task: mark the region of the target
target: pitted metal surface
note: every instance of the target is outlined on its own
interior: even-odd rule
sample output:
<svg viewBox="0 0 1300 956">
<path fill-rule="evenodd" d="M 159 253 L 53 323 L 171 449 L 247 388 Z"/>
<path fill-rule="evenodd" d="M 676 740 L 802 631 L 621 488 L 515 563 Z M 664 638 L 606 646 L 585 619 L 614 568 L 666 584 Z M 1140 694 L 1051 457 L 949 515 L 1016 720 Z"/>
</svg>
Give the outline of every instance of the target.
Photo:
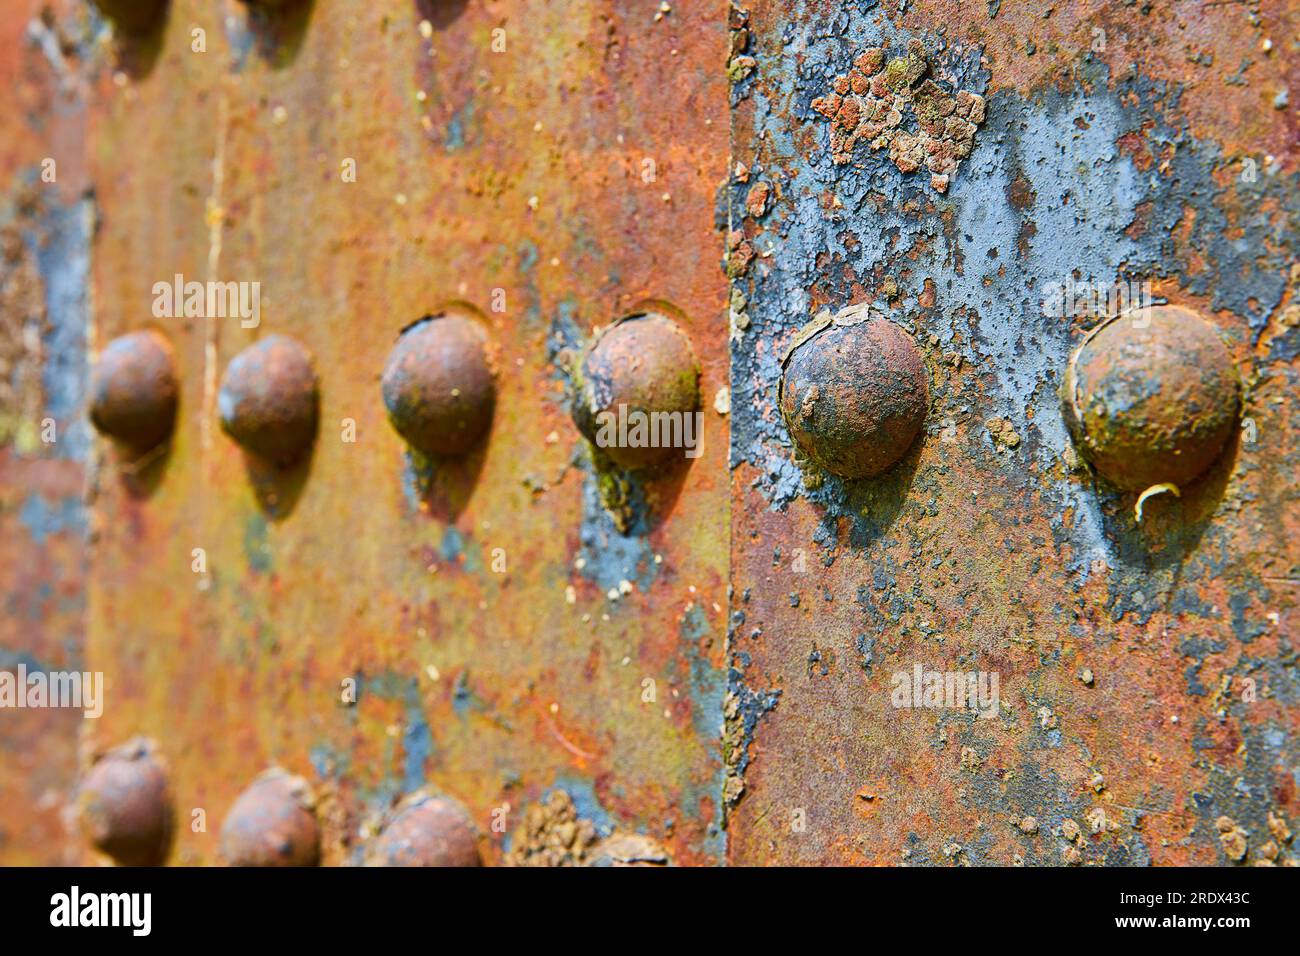
<svg viewBox="0 0 1300 956">
<path fill-rule="evenodd" d="M 678 866 L 723 864 L 1292 864 L 1297 813 L 1296 504 L 1300 212 L 1293 93 L 1300 21 L 1289 3 L 789 2 L 635 4 L 607 2 L 125 4 L 22 0 L 0 28 L 0 66 L 17 106 L 0 120 L 0 580 L 0 668 L 102 670 L 108 687 L 102 718 L 54 709 L 0 710 L 1 862 L 91 862 L 95 841 L 125 862 L 145 862 L 165 804 L 176 813 L 169 863 Z M 690 417 L 700 440 L 688 454 L 603 438 L 598 426 L 618 408 Z M 157 284 L 258 291 L 256 316 L 157 304 Z M 151 738 L 162 777 L 105 779 L 130 764 L 89 760 L 138 734 Z M 116 343 L 147 328 L 167 349 L 92 388 L 91 356 L 140 358 Z M 91 814 L 89 839 L 75 824 L 77 793 L 127 798 Z M 123 457 L 90 424 L 102 429 L 149 455 Z"/>
<path fill-rule="evenodd" d="M 753 250 L 731 293 L 744 309 L 732 346 L 733 521 L 728 850 L 732 862 L 958 864 L 1283 862 L 1292 850 L 1272 837 L 1268 821 L 1295 815 L 1296 719 L 1292 640 L 1297 580 L 1293 424 L 1288 410 L 1295 387 L 1295 160 L 1287 113 L 1245 106 L 1246 88 L 1224 84 L 1242 62 L 1253 103 L 1268 103 L 1295 57 L 1293 15 L 1280 4 L 1194 14 L 1158 5 L 1105 4 L 1092 13 L 1005 2 L 977 10 L 939 2 L 848 10 L 832 4 L 751 3 L 732 23 L 745 31 L 752 69 L 733 86 L 732 247 Z M 1047 308 L 1066 285 L 1147 282 L 1149 298 L 1206 315 L 1246 384 L 1242 423 L 1215 457 L 1224 422 L 1236 419 L 1230 393 L 1214 398 L 1216 426 L 1193 458 L 1208 468 L 1188 489 L 1149 498 L 1138 522 L 1135 491 L 1121 491 L 1086 470 L 1066 428 L 1058 394 L 1073 351 L 1104 317 Z M 877 479 L 806 481 L 775 405 L 784 346 L 819 310 L 866 302 L 913 335 L 933 375 L 931 414 L 913 452 Z M 872 50 L 888 61 L 922 55 L 948 86 L 980 96 L 985 114 L 949 183 L 927 183 L 866 142 L 844 141 L 824 117 L 827 88 Z M 996 707 L 954 707 L 944 680 L 999 679 Z M 757 177 L 776 198 L 757 216 L 746 201 Z M 1147 51 L 1194 50 L 1217 64 L 1209 68 Z M 1226 850 L 1219 816 L 1251 835 Z"/>
</svg>

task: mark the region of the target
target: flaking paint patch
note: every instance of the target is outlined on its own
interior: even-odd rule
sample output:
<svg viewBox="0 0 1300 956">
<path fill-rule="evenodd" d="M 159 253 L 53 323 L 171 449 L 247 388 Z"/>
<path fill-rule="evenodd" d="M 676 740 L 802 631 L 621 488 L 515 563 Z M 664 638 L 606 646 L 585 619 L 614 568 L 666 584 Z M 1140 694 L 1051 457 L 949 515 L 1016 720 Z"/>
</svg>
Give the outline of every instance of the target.
<svg viewBox="0 0 1300 956">
<path fill-rule="evenodd" d="M 753 691 L 745 680 L 745 672 L 752 663 L 751 656 L 742 650 L 731 654 L 733 664 L 727 674 L 727 690 L 723 710 L 724 720 L 723 753 L 725 772 L 722 800 L 724 814 L 731 811 L 743 798 L 745 790 L 745 774 L 753 758 L 751 748 L 759 721 L 778 705 L 782 692 L 780 688 L 758 691 Z"/>
<path fill-rule="evenodd" d="M 833 79 L 829 93 L 813 101 L 812 107 L 832 121 L 831 153 L 834 163 L 849 163 L 859 142 L 874 150 L 885 150 L 901 173 L 914 173 L 923 166 L 931 173 L 930 184 L 937 192 L 944 192 L 962 160 L 970 154 L 976 130 L 985 117 L 984 98 L 965 90 L 952 90 L 933 71 L 924 43 L 915 37 L 908 42 L 905 54 L 870 46 L 854 58 L 852 70 Z"/>
<path fill-rule="evenodd" d="M 84 412 L 88 379 L 87 336 L 89 305 L 90 235 L 95 214 L 93 201 L 85 197 L 61 207 L 45 201 L 38 228 L 25 236 L 38 267 L 45 291 L 47 322 L 43 345 L 45 352 L 42 373 L 46 405 L 42 413 L 54 417 L 60 424 L 59 439 L 52 450 L 54 456 L 84 461 L 89 455 L 91 438 Z"/>
<path fill-rule="evenodd" d="M 635 522 L 625 531 L 621 530 L 607 508 L 598 486 L 600 478 L 592 469 L 584 476 L 582 521 L 579 530 L 581 569 L 580 574 L 604 591 L 618 589 L 622 581 L 634 582 L 643 592 L 650 589 L 659 572 L 648 536 L 644 496 L 638 485 L 633 485 L 634 495 L 627 504 Z"/>
</svg>

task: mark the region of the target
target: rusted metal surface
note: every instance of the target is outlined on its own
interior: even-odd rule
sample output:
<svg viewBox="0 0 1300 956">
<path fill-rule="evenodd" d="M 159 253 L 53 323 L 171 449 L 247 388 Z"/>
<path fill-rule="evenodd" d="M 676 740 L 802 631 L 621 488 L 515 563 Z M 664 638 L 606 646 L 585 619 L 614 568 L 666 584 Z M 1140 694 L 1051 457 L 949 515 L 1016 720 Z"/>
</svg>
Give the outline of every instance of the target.
<svg viewBox="0 0 1300 956">
<path fill-rule="evenodd" d="M 8 108 L 0 112 L 0 543 L 0 671 L 81 669 L 85 666 L 84 627 L 87 573 L 85 484 L 92 432 L 86 419 L 88 275 L 91 220 L 83 149 L 85 117 L 83 92 L 73 76 L 86 50 L 63 37 L 40 16 L 42 7 L 61 14 L 68 4 L 30 2 L 9 5 L 0 27 L 0 87 L 6 91 Z M 7 864 L 74 863 L 90 859 L 76 824 L 75 797 L 81 712 L 65 709 L 4 709 L 0 714 L 0 858 Z"/>
<path fill-rule="evenodd" d="M 935 0 L 901 5 L 754 2 L 732 12 L 734 169 L 730 193 L 733 290 L 732 677 L 727 703 L 728 858 L 735 863 L 1031 864 L 1284 863 L 1295 859 L 1284 833 L 1297 814 L 1296 536 L 1297 230 L 1295 111 L 1295 4 L 962 4 Z M 1058 394 L 1073 352 L 1104 315 L 1045 314 L 1051 284 L 1131 281 L 1150 283 L 1152 297 L 1205 316 L 1245 383 L 1241 427 L 1199 481 L 1147 501 L 1139 524 L 1133 491 L 1120 491 L 1082 465 L 1065 424 Z M 897 465 L 873 479 L 806 478 L 776 403 L 783 352 L 801 327 L 820 311 L 865 302 L 915 337 L 931 377 L 931 403 L 921 437 Z M 933 121 L 924 108 L 965 92 L 981 101 L 968 152 L 937 182 L 906 143 L 866 141 Z M 1192 395 L 1186 378 L 1214 370 L 1172 368 L 1172 356 L 1205 356 L 1176 333 L 1127 370 L 1153 394 Z M 1001 678 L 996 706 L 963 709 L 929 675 Z M 885 100 L 903 119 L 860 134 L 865 101 Z M 1232 396 L 1217 384 L 1208 398 L 1218 423 Z M 897 81 L 871 87 L 870 73 L 896 62 Z M 761 182 L 770 201 L 747 202 Z"/>
<path fill-rule="evenodd" d="M 1292 863 L 1297 810 L 1296 539 L 1297 254 L 1296 20 L 1293 4 L 842 2 L 645 4 L 607 0 L 251 4 L 174 0 L 155 24 L 117 33 L 85 2 L 24 3 L 0 32 L 0 66 L 23 109 L 0 119 L 4 444 L 0 451 L 1 568 L 0 663 L 104 671 L 104 716 L 45 710 L 0 715 L 0 841 L 4 863 L 91 859 L 73 840 L 78 738 L 90 755 L 142 734 L 155 739 L 178 820 L 170 863 L 469 862 L 503 865 Z M 147 329 L 166 340 L 179 392 L 166 452 L 135 464 L 89 430 L 89 367 L 101 344 Z M 703 415 L 699 458 L 602 442 L 595 417 L 619 408 Z M 258 317 L 159 304 L 155 288 L 175 282 L 258 284 Z M 1150 325 L 1064 304 L 1053 288 L 1137 283 L 1157 302 Z M 977 707 L 945 703 L 943 678 L 971 674 Z M 55 419 L 60 441 L 43 445 L 31 423 Z M 43 157 L 58 158 L 58 184 L 40 180 Z"/>
<path fill-rule="evenodd" d="M 167 760 L 179 818 L 172 864 L 219 863 L 219 828 L 246 782 L 273 763 L 305 778 L 316 795 L 323 864 L 362 863 L 369 826 L 403 796 L 426 786 L 463 803 L 484 840 L 484 862 L 502 862 L 527 808 L 562 792 L 599 839 L 615 831 L 646 834 L 681 863 L 718 863 L 723 857 L 720 735 L 727 594 L 727 417 L 710 406 L 727 385 L 726 278 L 719 266 L 716 203 L 728 153 L 725 7 L 718 2 L 660 13 L 639 3 L 303 3 L 275 11 L 175 0 L 157 31 L 115 38 L 84 3 L 54 11 L 59 28 L 85 38 L 87 60 L 72 65 L 87 102 L 82 150 L 94 189 L 90 328 L 99 343 L 149 326 L 168 339 L 180 388 L 174 436 L 147 476 L 125 473 L 104 441 L 96 442 L 85 656 L 107 677 L 105 715 L 76 728 L 97 748 L 147 733 Z M 620 481 L 618 516 L 605 505 L 592 449 L 570 420 L 569 371 L 598 328 L 643 311 L 669 316 L 693 346 L 705 414 L 701 458 Z M 390 424 L 379 384 L 392 347 L 413 319 L 463 308 L 481 316 L 495 353 L 497 403 L 486 433 L 462 455 L 434 460 L 414 454 Z M 264 467 L 222 432 L 222 378 L 240 353 L 282 334 L 308 352 L 320 391 L 312 452 L 287 468 Z M 260 283 L 261 322 L 158 308 L 155 285 L 182 282 Z"/>
</svg>

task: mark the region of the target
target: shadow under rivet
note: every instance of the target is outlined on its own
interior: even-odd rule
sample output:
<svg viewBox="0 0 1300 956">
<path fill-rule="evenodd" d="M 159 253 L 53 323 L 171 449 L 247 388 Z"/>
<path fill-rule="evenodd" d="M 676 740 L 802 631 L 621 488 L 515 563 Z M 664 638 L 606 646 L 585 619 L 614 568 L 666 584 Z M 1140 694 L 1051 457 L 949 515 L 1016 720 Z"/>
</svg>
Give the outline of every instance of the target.
<svg viewBox="0 0 1300 956">
<path fill-rule="evenodd" d="M 151 32 L 161 23 L 168 0 L 92 0 L 95 6 L 101 10 L 118 28 L 130 34 L 139 35 Z"/>
</svg>

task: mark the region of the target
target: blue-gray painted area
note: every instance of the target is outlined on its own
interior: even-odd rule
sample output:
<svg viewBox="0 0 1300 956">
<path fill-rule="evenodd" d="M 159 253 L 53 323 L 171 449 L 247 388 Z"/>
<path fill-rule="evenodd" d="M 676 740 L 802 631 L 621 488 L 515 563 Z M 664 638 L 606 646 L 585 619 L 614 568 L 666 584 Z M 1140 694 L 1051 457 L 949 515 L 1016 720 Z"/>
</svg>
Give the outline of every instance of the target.
<svg viewBox="0 0 1300 956">
<path fill-rule="evenodd" d="M 45 401 L 42 417 L 53 417 L 58 425 L 57 439 L 47 452 L 53 456 L 86 461 L 91 447 L 89 424 L 84 414 L 88 373 L 86 330 L 89 322 L 88 284 L 90 269 L 90 226 L 94 201 L 84 197 L 63 204 L 54 187 L 39 187 L 41 199 L 36 215 L 23 230 L 23 239 L 36 264 L 44 288 L 46 321 L 42 336 L 42 379 Z"/>
<path fill-rule="evenodd" d="M 569 466 L 584 471 L 582 517 L 579 534 L 580 548 L 577 558 L 578 572 L 606 593 L 617 592 L 623 582 L 633 583 L 643 592 L 648 591 L 660 571 L 649 540 L 652 517 L 641 479 L 636 472 L 624 472 L 607 464 L 597 467 L 592 448 L 582 448 L 575 455 Z M 555 310 L 547 343 L 549 355 L 555 370 L 556 400 L 567 405 L 572 389 L 570 365 L 581 352 L 584 340 L 575 303 L 565 301 Z M 625 523 L 620 527 L 601 492 L 602 482 L 624 496 L 619 512 Z"/>
<path fill-rule="evenodd" d="M 411 792 L 425 785 L 429 762 L 435 757 L 436 748 L 424 710 L 418 678 L 387 671 L 372 675 L 355 675 L 359 692 L 357 706 L 364 706 L 364 698 L 370 694 L 381 699 L 400 701 L 405 707 L 405 717 L 401 734 L 400 755 L 394 754 L 390 765 L 401 769 L 397 772 L 385 775 L 377 784 L 372 792 L 372 802 L 381 805 L 398 794 Z"/>
<path fill-rule="evenodd" d="M 722 672 L 714 668 L 701 649 L 701 642 L 709 636 L 713 628 L 699 603 L 691 605 L 682 618 L 679 628 L 681 643 L 688 666 L 689 689 L 692 705 L 692 720 L 699 740 L 716 740 L 720 738 L 723 724 L 723 697 L 725 689 L 725 680 Z"/>
<path fill-rule="evenodd" d="M 473 123 L 475 114 L 474 103 L 471 101 L 454 113 L 448 121 L 444 141 L 444 147 L 448 152 L 452 152 L 463 149 L 466 144 L 466 127 Z"/>
<path fill-rule="evenodd" d="M 477 541 L 468 538 L 454 525 L 447 525 L 438 548 L 438 554 L 444 562 L 457 565 L 469 573 L 479 573 L 484 569 L 482 549 Z"/>
<path fill-rule="evenodd" d="M 643 592 L 648 591 L 658 574 L 659 566 L 655 563 L 653 550 L 648 539 L 643 499 L 635 496 L 631 506 L 636 522 L 625 532 L 619 529 L 601 499 L 596 475 L 590 472 L 585 477 L 583 488 L 583 512 L 579 535 L 581 544 L 579 555 L 581 565 L 580 574 L 606 592 L 618 590 L 622 581 L 633 583 Z M 640 490 L 634 486 L 634 494 Z"/>
<path fill-rule="evenodd" d="M 1071 442 L 1060 411 L 1060 378 L 1087 325 L 1044 308 L 1052 285 L 1174 278 L 1188 292 L 1243 317 L 1256 338 L 1283 299 L 1292 238 L 1300 229 L 1300 189 L 1279 175 L 1221 186 L 1214 176 L 1225 160 L 1217 144 L 1200 142 L 1174 123 L 1179 91 L 1132 74 L 1118 79 L 1091 58 L 1081 62 L 1075 90 L 1046 89 L 1032 99 L 1001 91 L 991 96 L 971 154 L 958 168 L 946 193 L 937 192 L 922 174 L 904 174 L 883 154 L 860 145 L 848 164 L 835 164 L 830 151 L 831 124 L 811 106 L 864 48 L 880 46 L 899 56 L 910 38 L 884 18 L 842 9 L 828 16 L 791 17 L 783 32 L 785 68 L 763 74 L 769 85 L 745 84 L 743 95 L 752 98 L 758 155 L 737 155 L 755 179 L 773 182 L 780 197 L 751 240 L 757 255 L 737 284 L 746 296 L 750 327 L 733 335 L 733 462 L 746 461 L 761 472 L 755 483 L 777 510 L 801 495 L 851 524 L 857 547 L 884 531 L 880 497 L 894 497 L 890 475 L 875 482 L 846 482 L 832 476 L 808 488 L 774 404 L 784 343 L 826 303 L 832 311 L 850 303 L 859 288 L 875 295 L 874 307 L 916 336 L 932 367 L 956 358 L 979 377 L 938 383 L 924 441 L 934 441 L 948 422 L 965 423 L 976 452 L 996 463 L 998 449 L 981 424 L 990 417 L 1006 419 L 1022 440 L 1016 456 L 1003 456 L 1002 465 L 1024 474 L 1027 456 L 1038 466 L 1033 493 L 1069 552 L 1064 559 L 1082 581 L 1098 558 L 1115 568 L 1135 560 L 1105 525 L 1112 499 L 1070 475 Z M 936 78 L 950 88 L 986 93 L 989 79 L 976 48 L 954 51 L 938 36 L 923 37 Z M 731 190 L 731 227 L 740 228 L 748 185 L 736 183 Z M 1139 162 L 1125 143 L 1136 130 L 1158 159 Z M 896 283 L 897 295 L 879 294 L 886 281 Z M 934 306 L 921 305 L 930 288 Z"/>
<path fill-rule="evenodd" d="M 461 670 L 457 675 L 453 686 L 452 705 L 454 713 L 463 720 L 468 718 L 472 713 L 489 714 L 492 710 L 491 705 L 475 692 L 470 682 L 469 670 Z M 503 721 L 502 726 L 508 726 Z"/>
<path fill-rule="evenodd" d="M 43 546 L 49 537 L 70 532 L 80 536 L 86 532 L 86 511 L 81 497 L 67 497 L 51 501 L 38 492 L 32 492 L 24 500 L 19 513 L 20 520 L 36 546 Z"/>
<path fill-rule="evenodd" d="M 242 543 L 245 558 L 249 569 L 258 574 L 268 573 L 274 568 L 273 553 L 270 547 L 267 518 L 262 513 L 250 513 L 245 521 Z"/>
<path fill-rule="evenodd" d="M 16 652 L 0 646 L 0 670 L 15 671 L 20 666 L 29 672 L 49 673 L 54 669 L 43 664 L 30 654 L 22 652 Z"/>
<path fill-rule="evenodd" d="M 554 786 L 543 793 L 539 803 L 543 804 L 554 790 L 562 790 L 571 798 L 579 818 L 589 820 L 602 838 L 614 831 L 615 821 L 601 803 L 592 783 L 584 778 L 568 775 L 556 776 Z"/>
<path fill-rule="evenodd" d="M 711 664 L 702 647 L 712 631 L 712 626 L 703 608 L 698 604 L 693 604 L 682 617 L 679 628 L 681 644 L 688 666 L 688 686 L 692 709 L 692 723 L 697 739 L 707 741 L 718 741 L 724 739 L 725 723 L 725 695 L 727 688 L 726 675 Z M 719 759 L 715 770 L 705 787 L 691 788 L 683 798 L 683 805 L 699 805 L 706 801 L 714 807 L 714 817 L 701 844 L 701 851 L 720 861 L 724 859 L 726 851 L 725 805 L 716 798 L 725 791 L 726 765 Z"/>
</svg>

